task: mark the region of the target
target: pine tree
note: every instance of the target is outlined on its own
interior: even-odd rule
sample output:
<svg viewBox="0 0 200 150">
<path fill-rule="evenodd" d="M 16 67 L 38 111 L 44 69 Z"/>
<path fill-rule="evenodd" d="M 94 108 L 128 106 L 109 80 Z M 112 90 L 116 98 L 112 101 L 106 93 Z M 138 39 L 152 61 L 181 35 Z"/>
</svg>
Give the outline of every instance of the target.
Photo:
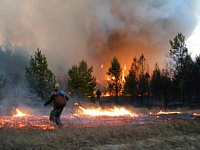
<svg viewBox="0 0 200 150">
<path fill-rule="evenodd" d="M 179 34 L 175 37 L 173 41 L 170 40 L 171 49 L 170 50 L 170 54 L 169 56 L 173 59 L 175 68 L 174 71 L 174 81 L 177 85 L 180 96 L 183 102 L 187 95 L 188 99 L 191 95 L 192 91 L 191 82 L 191 78 L 193 67 L 193 62 L 190 55 L 188 54 L 188 50 L 185 43 L 185 35 L 184 37 L 181 33 L 177 33 Z"/>
<path fill-rule="evenodd" d="M 147 67 L 146 60 L 143 54 L 142 54 L 139 59 L 138 62 L 138 69 L 139 73 L 138 84 L 138 89 L 141 101 L 141 105 L 143 105 L 143 97 L 146 93 L 147 96 L 149 93 L 149 82 L 150 76 L 148 72 Z"/>
<path fill-rule="evenodd" d="M 96 87 L 97 83 L 96 81 L 96 77 L 95 77 L 92 75 L 93 71 L 93 66 L 91 66 L 88 68 L 87 62 L 83 60 L 80 63 L 79 61 L 79 66 L 75 65 L 71 67 L 68 71 L 69 79 L 67 81 L 68 87 L 71 88 L 72 92 L 77 94 L 81 94 L 87 97 L 94 97 L 94 91 Z"/>
<path fill-rule="evenodd" d="M 143 104 L 143 96 L 145 95 L 149 95 L 149 89 L 150 91 L 149 84 L 150 76 L 148 72 L 148 66 L 145 61 L 146 61 L 144 55 L 142 54 L 138 60 L 135 56 L 133 59 L 132 66 L 131 64 L 131 69 L 129 70 L 129 74 L 126 78 L 125 86 L 124 87 L 125 93 L 127 92 L 133 96 L 133 95 L 140 96 L 141 104 L 142 106 Z"/>
<path fill-rule="evenodd" d="M 111 62 L 111 66 L 108 70 L 107 74 L 109 77 L 108 85 L 109 85 L 113 88 L 113 92 L 114 92 L 116 97 L 118 97 L 119 93 L 120 92 L 122 88 L 122 84 L 121 79 L 122 69 L 120 64 L 117 58 L 115 56 Z"/>
<path fill-rule="evenodd" d="M 124 88 L 124 93 L 133 96 L 131 97 L 136 96 L 137 96 L 137 84 L 136 75 L 134 71 L 132 70 L 130 70 L 128 76 L 126 78 Z"/>
<path fill-rule="evenodd" d="M 133 97 L 134 96 L 138 96 L 138 92 L 137 88 L 138 82 L 137 84 L 138 80 L 137 82 L 138 69 L 137 62 L 137 58 L 135 58 L 137 57 L 133 58 L 133 62 L 132 63 L 130 71 L 129 69 L 129 73 L 128 76 L 126 78 L 124 86 L 124 92 L 125 94 L 129 94 Z"/>
<path fill-rule="evenodd" d="M 173 96 L 172 95 L 173 86 L 172 85 L 172 81 L 170 77 L 170 75 L 168 71 L 169 70 L 164 70 L 163 68 L 162 72 L 159 68 L 158 64 L 156 64 L 154 69 L 153 72 L 151 79 L 151 93 L 153 97 L 154 98 L 158 99 L 161 103 L 162 101 L 163 106 L 166 107 L 168 102 L 169 97 Z"/>
<path fill-rule="evenodd" d="M 182 33 L 178 33 L 177 37 L 176 35 L 173 41 L 170 40 L 171 49 L 170 50 L 170 57 L 172 58 L 175 63 L 175 68 L 181 70 L 183 69 L 183 66 L 185 58 L 188 56 L 188 50 L 185 43 L 185 37 Z"/>
<path fill-rule="evenodd" d="M 40 98 L 43 100 L 45 100 L 49 95 L 52 91 L 55 83 L 55 77 L 51 70 L 48 69 L 48 64 L 45 55 L 40 52 L 42 51 L 38 49 L 35 53 L 34 58 L 32 55 L 30 61 L 30 66 L 26 68 L 25 76 L 26 78 L 27 87 L 29 91 L 29 93 L 34 94 L 35 94 Z"/>
<path fill-rule="evenodd" d="M 162 81 L 161 72 L 157 63 L 155 65 L 155 70 L 154 68 L 153 73 L 151 79 L 151 92 L 153 97 L 160 100 L 161 99 L 162 85 Z"/>
<path fill-rule="evenodd" d="M 193 75 L 191 75 L 195 78 L 194 79 L 193 85 L 195 89 L 194 90 L 194 96 L 198 99 L 200 99 L 200 55 L 199 55 L 197 56 L 196 56 L 194 64 L 194 68 Z"/>
</svg>

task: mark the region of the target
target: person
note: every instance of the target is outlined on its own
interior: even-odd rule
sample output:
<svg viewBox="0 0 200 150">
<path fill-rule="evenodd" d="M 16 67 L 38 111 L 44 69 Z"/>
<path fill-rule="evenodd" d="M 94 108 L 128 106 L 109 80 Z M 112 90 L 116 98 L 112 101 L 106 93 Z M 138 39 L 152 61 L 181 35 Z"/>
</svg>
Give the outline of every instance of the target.
<svg viewBox="0 0 200 150">
<path fill-rule="evenodd" d="M 63 124 L 61 122 L 60 117 L 64 108 L 66 104 L 66 101 L 70 99 L 69 98 L 67 94 L 66 93 L 66 92 L 60 90 L 60 86 L 59 84 L 55 84 L 54 90 L 51 94 L 50 96 L 44 104 L 44 106 L 46 106 L 51 103 L 53 102 L 53 107 L 54 107 L 50 114 L 50 121 L 54 122 L 55 124 L 56 122 L 56 126 L 57 124 L 59 128 L 62 128 Z M 63 101 L 63 102 L 59 104 L 58 101 Z M 63 100 L 58 100 L 59 98 Z"/>
<path fill-rule="evenodd" d="M 96 93 L 97 97 L 97 101 L 100 101 L 101 91 L 98 89 Z"/>
</svg>

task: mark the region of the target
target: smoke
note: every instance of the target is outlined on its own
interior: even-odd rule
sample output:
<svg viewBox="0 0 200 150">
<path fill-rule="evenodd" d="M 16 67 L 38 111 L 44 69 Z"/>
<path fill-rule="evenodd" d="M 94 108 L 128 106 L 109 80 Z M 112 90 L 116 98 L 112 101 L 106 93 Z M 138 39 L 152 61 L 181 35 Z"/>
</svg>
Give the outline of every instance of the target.
<svg viewBox="0 0 200 150">
<path fill-rule="evenodd" d="M 170 48 L 169 44 L 169 40 L 173 39 L 178 32 L 182 32 L 186 37 L 190 36 L 195 27 L 197 22 L 196 17 L 196 10 L 194 9 L 198 2 L 194 0 L 168 0 L 166 1 L 160 0 L 86 0 L 82 1 L 78 0 L 45 0 L 41 1 L 37 0 L 32 1 L 22 0 L 15 1 L 13 0 L 0 0 L 0 41 L 7 39 L 15 45 L 25 45 L 31 54 L 39 47 L 46 56 L 48 60 L 49 66 L 58 77 L 62 77 L 72 65 L 77 64 L 83 59 L 87 61 L 89 65 L 93 65 L 95 75 L 100 82 L 104 79 L 107 70 L 110 65 L 111 60 L 115 55 L 119 60 L 122 65 L 127 65 L 128 70 L 134 57 L 144 54 L 148 62 L 152 67 L 157 61 L 161 66 L 164 61 L 165 55 Z M 101 63 L 105 66 L 101 69 Z"/>
</svg>

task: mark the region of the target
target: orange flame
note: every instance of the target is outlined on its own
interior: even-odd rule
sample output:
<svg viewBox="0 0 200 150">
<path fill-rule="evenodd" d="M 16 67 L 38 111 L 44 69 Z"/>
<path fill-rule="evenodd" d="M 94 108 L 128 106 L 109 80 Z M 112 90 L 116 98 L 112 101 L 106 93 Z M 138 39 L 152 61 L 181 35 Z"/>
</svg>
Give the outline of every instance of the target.
<svg viewBox="0 0 200 150">
<path fill-rule="evenodd" d="M 111 109 L 103 110 L 99 107 L 97 108 L 86 109 L 80 106 L 79 105 L 80 110 L 79 110 L 78 114 L 92 116 L 113 116 L 111 117 L 116 116 L 125 116 L 138 117 L 138 115 L 134 113 L 132 113 L 124 108 L 122 107 L 115 107 Z"/>
<path fill-rule="evenodd" d="M 200 116 L 200 114 L 198 113 L 193 113 L 193 115 L 198 116 Z"/>
<path fill-rule="evenodd" d="M 125 83 L 125 77 L 126 65 L 124 65 L 122 72 L 122 83 Z"/>
<path fill-rule="evenodd" d="M 161 111 L 157 113 L 158 115 L 161 114 L 181 114 L 182 112 L 175 111 L 173 112 L 167 112 Z"/>
<path fill-rule="evenodd" d="M 16 108 L 15 112 L 16 110 L 16 114 L 12 115 L 15 117 L 20 117 L 29 116 L 29 115 L 22 112 L 17 108 Z"/>
</svg>

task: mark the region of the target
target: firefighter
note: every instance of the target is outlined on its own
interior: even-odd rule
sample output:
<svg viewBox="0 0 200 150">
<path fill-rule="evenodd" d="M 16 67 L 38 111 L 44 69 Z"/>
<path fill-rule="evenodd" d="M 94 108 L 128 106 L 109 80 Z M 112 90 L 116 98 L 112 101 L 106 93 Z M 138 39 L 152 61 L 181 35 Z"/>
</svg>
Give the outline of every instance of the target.
<svg viewBox="0 0 200 150">
<path fill-rule="evenodd" d="M 54 90 L 51 94 L 50 96 L 44 104 L 44 106 L 46 106 L 51 103 L 53 102 L 53 107 L 54 107 L 50 114 L 50 121 L 54 122 L 55 124 L 56 122 L 56 126 L 57 124 L 60 129 L 61 127 L 62 129 L 63 125 L 61 122 L 60 117 L 64 108 L 66 104 L 66 101 L 70 99 L 69 98 L 67 94 L 66 93 L 66 92 L 60 90 L 60 86 L 59 84 L 55 84 Z"/>
<path fill-rule="evenodd" d="M 97 101 L 100 101 L 101 91 L 98 89 L 96 93 L 97 97 Z"/>
</svg>

